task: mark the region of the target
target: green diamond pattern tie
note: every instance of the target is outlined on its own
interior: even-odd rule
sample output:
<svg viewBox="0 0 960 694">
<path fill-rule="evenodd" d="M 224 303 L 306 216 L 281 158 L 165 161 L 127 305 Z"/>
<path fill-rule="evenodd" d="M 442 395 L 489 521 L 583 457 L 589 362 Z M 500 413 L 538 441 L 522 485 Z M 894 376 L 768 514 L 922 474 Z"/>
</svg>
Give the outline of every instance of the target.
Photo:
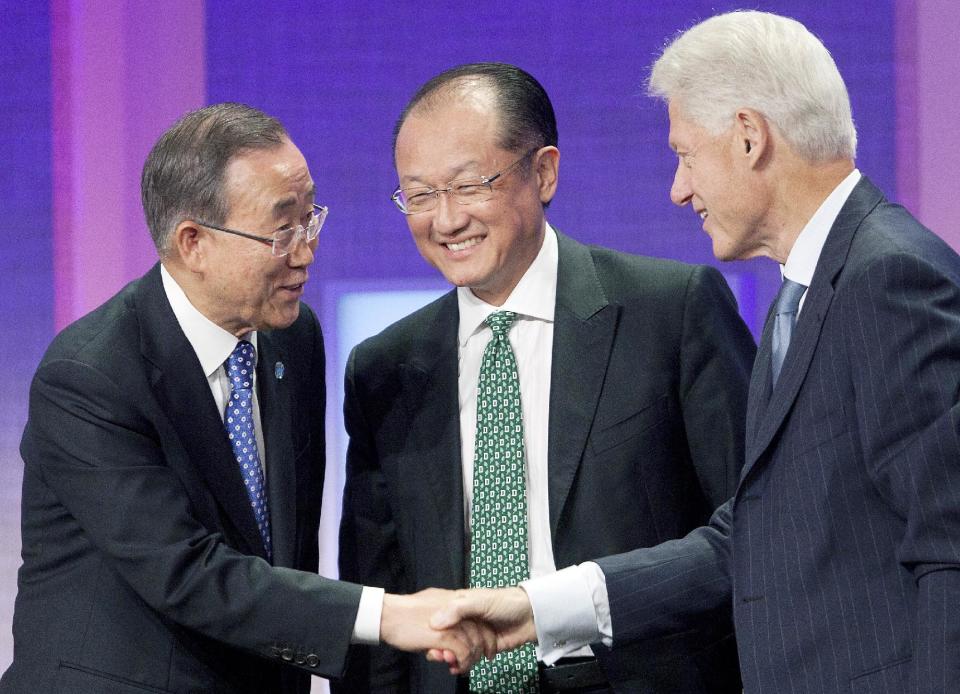
<svg viewBox="0 0 960 694">
<path fill-rule="evenodd" d="M 477 424 L 473 478 L 470 579 L 470 587 L 501 587 L 514 585 L 529 577 L 524 441 L 519 379 L 516 360 L 507 336 L 517 314 L 498 310 L 485 319 L 494 334 L 484 350 L 477 392 Z M 481 660 L 470 672 L 470 692 L 488 694 L 523 694 L 539 692 L 537 665 L 534 646 L 528 643 L 519 649 L 498 655 L 493 661 Z"/>
</svg>

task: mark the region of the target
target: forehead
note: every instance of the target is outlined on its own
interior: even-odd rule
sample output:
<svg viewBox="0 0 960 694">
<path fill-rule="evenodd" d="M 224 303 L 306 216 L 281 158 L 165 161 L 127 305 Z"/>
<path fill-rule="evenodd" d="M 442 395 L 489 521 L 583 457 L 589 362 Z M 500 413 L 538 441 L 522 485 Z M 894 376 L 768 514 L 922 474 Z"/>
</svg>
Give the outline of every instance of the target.
<svg viewBox="0 0 960 694">
<path fill-rule="evenodd" d="M 313 196 L 314 185 L 305 159 L 299 149 L 291 141 L 287 140 L 273 148 L 251 150 L 237 155 L 229 163 L 224 173 L 224 182 L 231 214 L 239 210 L 260 212 L 267 209 L 281 215 L 287 208 L 300 206 L 306 197 Z"/>
<path fill-rule="evenodd" d="M 417 107 L 409 114 L 398 133 L 396 149 L 396 163 L 401 182 L 412 180 L 423 180 L 436 177 L 442 178 L 468 171 L 475 172 L 500 160 L 505 152 L 499 146 L 499 120 L 495 104 L 489 95 L 482 93 L 471 94 L 441 97 L 431 103 Z"/>
<path fill-rule="evenodd" d="M 669 122 L 669 130 L 668 143 L 673 150 L 681 152 L 690 150 L 709 134 L 706 130 L 688 118 L 683 112 L 682 108 L 674 101 L 670 101 L 668 106 Z"/>
</svg>

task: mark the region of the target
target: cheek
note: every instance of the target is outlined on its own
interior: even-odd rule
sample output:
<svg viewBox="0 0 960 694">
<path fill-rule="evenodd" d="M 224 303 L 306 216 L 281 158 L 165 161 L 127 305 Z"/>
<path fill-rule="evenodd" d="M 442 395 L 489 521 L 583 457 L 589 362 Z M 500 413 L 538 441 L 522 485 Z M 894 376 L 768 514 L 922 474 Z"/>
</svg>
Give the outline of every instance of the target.
<svg viewBox="0 0 960 694">
<path fill-rule="evenodd" d="M 418 250 L 422 256 L 426 257 L 437 252 L 435 245 L 431 240 L 430 225 L 428 221 L 418 220 L 417 221 L 408 223 L 411 236 Z"/>
</svg>

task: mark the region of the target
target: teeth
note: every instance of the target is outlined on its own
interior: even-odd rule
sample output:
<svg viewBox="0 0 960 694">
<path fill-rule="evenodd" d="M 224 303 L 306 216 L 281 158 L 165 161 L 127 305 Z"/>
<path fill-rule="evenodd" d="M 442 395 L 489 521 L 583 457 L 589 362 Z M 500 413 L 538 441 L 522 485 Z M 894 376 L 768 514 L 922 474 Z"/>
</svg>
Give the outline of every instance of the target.
<svg viewBox="0 0 960 694">
<path fill-rule="evenodd" d="M 475 237 L 459 243 L 449 243 L 445 245 L 452 251 L 460 251 L 476 245 L 482 241 L 482 237 Z"/>
<path fill-rule="evenodd" d="M 708 214 L 706 210 L 702 210 L 699 214 L 701 220 L 705 220 L 707 218 Z"/>
</svg>

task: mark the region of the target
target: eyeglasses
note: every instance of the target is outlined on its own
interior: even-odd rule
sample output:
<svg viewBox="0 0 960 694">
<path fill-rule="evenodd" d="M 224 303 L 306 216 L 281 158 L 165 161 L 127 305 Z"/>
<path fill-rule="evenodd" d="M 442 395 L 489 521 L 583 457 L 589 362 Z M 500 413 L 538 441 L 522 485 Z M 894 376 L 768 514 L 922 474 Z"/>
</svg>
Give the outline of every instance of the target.
<svg viewBox="0 0 960 694">
<path fill-rule="evenodd" d="M 449 193 L 458 204 L 465 205 L 487 201 L 493 196 L 493 182 L 504 176 L 541 148 L 537 147 L 530 150 L 507 167 L 492 175 L 461 179 L 448 182 L 444 188 L 434 188 L 427 186 L 404 188 L 397 187 L 390 198 L 403 214 L 412 215 L 432 210 L 438 205 L 440 193 Z"/>
<path fill-rule="evenodd" d="M 276 257 L 283 257 L 291 253 L 302 236 L 308 244 L 316 239 L 328 213 L 328 208 L 324 206 L 313 204 L 307 224 L 288 227 L 276 231 L 269 237 L 260 236 L 227 228 L 196 220 L 197 224 L 208 228 L 254 240 L 270 245 L 272 254 Z"/>
</svg>

